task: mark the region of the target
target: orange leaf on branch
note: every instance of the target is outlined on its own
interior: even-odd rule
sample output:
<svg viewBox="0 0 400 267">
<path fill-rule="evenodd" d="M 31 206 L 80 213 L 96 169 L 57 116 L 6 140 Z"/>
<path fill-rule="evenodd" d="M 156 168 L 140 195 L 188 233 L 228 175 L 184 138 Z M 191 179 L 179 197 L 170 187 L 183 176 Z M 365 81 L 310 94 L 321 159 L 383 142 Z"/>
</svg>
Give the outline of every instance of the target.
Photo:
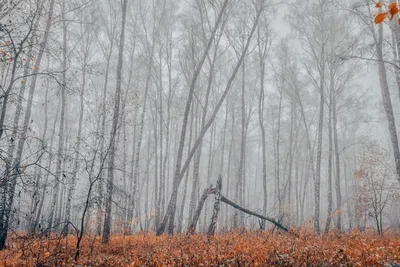
<svg viewBox="0 0 400 267">
<path fill-rule="evenodd" d="M 390 13 L 390 20 L 394 19 L 393 18 L 399 11 L 397 4 L 397 3 L 394 2 L 389 5 L 389 9 L 388 13 Z"/>
<path fill-rule="evenodd" d="M 382 6 L 380 2 L 377 2 L 375 6 L 377 8 L 382 8 Z"/>
<path fill-rule="evenodd" d="M 374 21 L 377 25 L 378 24 L 382 23 L 387 16 L 387 13 L 383 13 L 382 12 L 378 13 L 375 17 Z"/>
</svg>

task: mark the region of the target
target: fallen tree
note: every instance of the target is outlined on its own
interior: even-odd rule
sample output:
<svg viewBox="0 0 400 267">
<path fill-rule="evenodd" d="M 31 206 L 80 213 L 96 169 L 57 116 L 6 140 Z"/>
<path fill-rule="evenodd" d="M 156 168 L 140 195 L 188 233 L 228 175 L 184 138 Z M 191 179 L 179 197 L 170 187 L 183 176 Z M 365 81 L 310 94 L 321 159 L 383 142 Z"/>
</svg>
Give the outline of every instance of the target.
<svg viewBox="0 0 400 267">
<path fill-rule="evenodd" d="M 259 218 L 270 222 L 280 229 L 286 232 L 288 232 L 288 228 L 284 226 L 279 222 L 274 219 L 271 218 L 257 213 L 240 206 L 232 201 L 221 195 L 221 201 L 231 206 L 236 209 L 248 214 Z"/>
<path fill-rule="evenodd" d="M 214 204 L 214 208 L 213 217 L 209 228 L 208 235 L 213 235 L 215 230 L 216 222 L 218 217 L 219 205 L 219 201 L 223 202 L 238 210 L 250 215 L 254 216 L 266 221 L 273 223 L 277 227 L 283 231 L 288 232 L 288 228 L 283 225 L 278 221 L 274 219 L 257 213 L 241 206 L 230 200 L 221 194 L 221 178 L 219 178 L 216 189 L 212 185 L 204 190 L 204 191 L 197 206 L 196 211 L 192 220 L 188 228 L 187 235 L 194 234 L 198 219 L 199 219 L 201 211 L 208 196 L 208 195 L 212 194 L 216 195 L 216 203 Z"/>
</svg>

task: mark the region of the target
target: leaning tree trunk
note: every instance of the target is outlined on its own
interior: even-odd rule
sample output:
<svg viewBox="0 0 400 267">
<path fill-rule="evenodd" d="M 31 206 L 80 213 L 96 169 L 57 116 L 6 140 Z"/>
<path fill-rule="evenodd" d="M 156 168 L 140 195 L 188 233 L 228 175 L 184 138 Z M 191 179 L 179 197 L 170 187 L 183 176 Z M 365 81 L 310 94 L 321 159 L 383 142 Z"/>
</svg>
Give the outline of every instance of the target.
<svg viewBox="0 0 400 267">
<path fill-rule="evenodd" d="M 212 58 L 207 55 L 208 64 L 210 65 L 208 73 L 208 77 L 207 86 L 202 115 L 200 129 L 201 129 L 205 126 L 211 91 L 214 79 L 215 65 L 217 58 L 218 46 L 223 35 L 220 35 L 217 39 L 215 43 L 215 47 L 214 52 Z M 194 163 L 193 179 L 191 195 L 189 211 L 189 219 L 192 219 L 193 214 L 195 207 L 195 202 L 197 197 L 199 184 L 199 173 L 200 161 L 202 152 L 203 142 L 201 142 L 195 156 Z M 221 28 L 225 28 L 225 20 L 221 27 Z"/>
<path fill-rule="evenodd" d="M 198 220 L 200 217 L 201 211 L 208 196 L 211 192 L 212 191 L 212 187 L 210 186 L 204 190 L 202 195 L 200 199 L 193 217 L 191 223 L 188 228 L 187 234 L 194 234 L 196 229 L 196 227 Z"/>
<path fill-rule="evenodd" d="M 233 71 L 222 94 L 217 103 L 209 119 L 204 128 L 201 129 L 199 135 L 194 144 L 186 160 L 181 168 L 182 155 L 178 156 L 184 152 L 179 150 L 178 155 L 177 165 L 175 171 L 174 181 L 173 185 L 172 192 L 166 213 L 165 213 L 163 221 L 157 231 L 157 235 L 161 235 L 164 231 L 167 223 L 169 219 L 171 220 L 169 226 L 169 234 L 173 234 L 173 223 L 175 215 L 176 209 L 176 204 L 179 185 L 199 145 L 203 139 L 209 128 L 212 124 L 217 116 L 218 112 L 231 88 L 234 81 L 237 73 L 246 56 L 253 36 L 260 17 L 263 11 L 263 6 L 257 10 L 256 17 L 250 33 L 247 40 L 246 46 Z M 181 135 L 180 143 L 183 147 L 184 140 L 181 139 L 186 135 Z M 221 11 L 217 20 L 217 21 L 221 19 L 220 16 L 222 16 L 223 11 Z M 216 29 L 213 30 L 212 36 L 215 36 Z M 223 10 L 225 10 L 227 2 L 225 1 L 225 5 L 223 6 Z M 187 124 L 187 117 L 186 119 L 186 126 Z M 193 94 L 191 97 L 193 98 Z"/>
<path fill-rule="evenodd" d="M 203 144 L 202 141 L 197 150 L 194 161 L 194 167 L 193 176 L 194 174 L 191 193 L 189 213 L 189 219 L 192 219 L 192 212 L 194 211 L 196 198 L 197 196 L 197 191 L 199 183 L 199 172 L 200 162 L 202 151 Z M 211 91 L 213 79 L 215 62 L 217 57 L 217 49 L 215 49 L 212 62 L 209 57 L 208 59 L 210 65 L 208 81 L 205 99 L 201 121 L 200 129 L 202 129 L 206 122 L 207 111 L 208 111 L 209 98 Z M 219 42 L 219 40 L 222 38 L 217 38 L 217 46 Z"/>
<path fill-rule="evenodd" d="M 163 233 L 167 223 L 169 220 L 168 233 L 173 235 L 174 228 L 174 224 L 176 208 L 177 197 L 177 193 L 181 178 L 180 176 L 182 163 L 183 152 L 186 135 L 189 113 L 192 102 L 194 95 L 194 91 L 196 84 L 204 63 L 211 47 L 223 16 L 228 6 L 229 0 L 224 0 L 223 5 L 219 13 L 212 32 L 207 44 L 206 48 L 196 69 L 193 76 L 190 87 L 189 92 L 188 98 L 186 102 L 183 118 L 182 126 L 180 136 L 175 169 L 175 173 L 173 183 L 173 193 L 171 196 L 167 211 L 164 216 L 163 220 L 157 232 L 160 234 Z"/>
</svg>

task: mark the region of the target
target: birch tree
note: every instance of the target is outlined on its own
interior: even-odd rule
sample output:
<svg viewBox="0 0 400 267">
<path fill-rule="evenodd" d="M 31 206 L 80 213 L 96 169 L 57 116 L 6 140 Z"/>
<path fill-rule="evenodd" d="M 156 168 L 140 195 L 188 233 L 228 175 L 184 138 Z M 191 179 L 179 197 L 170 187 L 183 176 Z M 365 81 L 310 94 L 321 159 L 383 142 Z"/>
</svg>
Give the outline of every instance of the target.
<svg viewBox="0 0 400 267">
<path fill-rule="evenodd" d="M 119 41 L 118 61 L 117 70 L 117 78 L 115 94 L 114 105 L 114 109 L 112 125 L 110 137 L 110 150 L 108 160 L 107 185 L 106 183 L 107 193 L 106 197 L 105 208 L 104 229 L 102 235 L 102 243 L 108 243 L 111 231 L 112 221 L 112 205 L 114 181 L 114 164 L 116 149 L 116 137 L 120 113 L 120 106 L 122 86 L 122 76 L 123 56 L 125 37 L 125 28 L 127 9 L 127 0 L 123 0 L 122 5 L 122 12 L 121 31 Z"/>
</svg>

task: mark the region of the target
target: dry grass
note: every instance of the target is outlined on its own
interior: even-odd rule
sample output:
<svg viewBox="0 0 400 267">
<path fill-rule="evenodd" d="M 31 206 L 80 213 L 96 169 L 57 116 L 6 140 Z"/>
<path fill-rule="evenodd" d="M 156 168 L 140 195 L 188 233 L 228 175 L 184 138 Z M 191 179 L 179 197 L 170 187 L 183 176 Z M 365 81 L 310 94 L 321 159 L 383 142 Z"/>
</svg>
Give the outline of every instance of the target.
<svg viewBox="0 0 400 267">
<path fill-rule="evenodd" d="M 393 266 L 400 263 L 400 236 L 395 233 L 388 233 L 382 236 L 371 233 L 361 233 L 355 232 L 348 234 L 331 233 L 327 235 L 315 235 L 305 229 L 293 231 L 289 234 L 273 234 L 266 232 L 236 232 L 220 234 L 208 240 L 205 235 L 196 235 L 192 236 L 178 235 L 171 237 L 165 236 L 157 237 L 153 234 L 140 234 L 132 236 L 113 236 L 109 244 L 101 244 L 98 238 L 87 237 L 83 240 L 81 254 L 77 262 L 74 261 L 76 237 L 72 236 L 65 238 L 56 237 L 38 238 L 33 239 L 14 235 L 10 238 L 7 249 L 0 252 L 0 266 L 149 266 L 313 266 Z"/>
</svg>

